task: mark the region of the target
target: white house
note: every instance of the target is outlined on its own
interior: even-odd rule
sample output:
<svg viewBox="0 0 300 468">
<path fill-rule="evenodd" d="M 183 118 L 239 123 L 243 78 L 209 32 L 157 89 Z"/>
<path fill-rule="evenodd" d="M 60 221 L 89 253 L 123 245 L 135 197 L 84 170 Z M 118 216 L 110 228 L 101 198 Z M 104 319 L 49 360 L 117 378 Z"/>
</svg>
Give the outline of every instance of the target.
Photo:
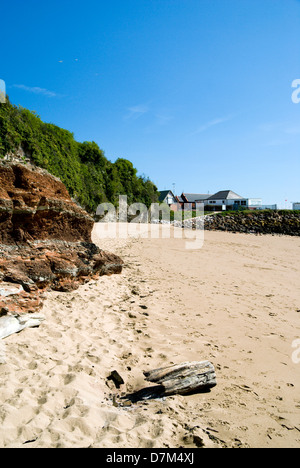
<svg viewBox="0 0 300 468">
<path fill-rule="evenodd" d="M 204 201 L 205 206 L 212 210 L 224 210 L 237 209 L 241 207 L 252 209 L 258 209 L 262 207 L 262 199 L 256 198 L 244 198 L 241 196 L 230 190 L 220 191 L 213 195 L 209 197 Z M 204 202 L 203 201 L 197 200 L 197 202 Z"/>
<path fill-rule="evenodd" d="M 177 199 L 176 198 L 171 190 L 163 190 L 165 191 L 160 191 L 159 200 L 160 203 L 165 203 L 170 206 L 171 205 L 177 203 Z"/>
<path fill-rule="evenodd" d="M 181 209 L 181 204 L 179 201 L 178 197 L 175 196 L 171 190 L 163 190 L 165 191 L 160 191 L 159 200 L 160 203 L 164 203 L 168 205 L 170 209 L 170 210 L 175 211 L 179 211 L 177 210 Z"/>
</svg>

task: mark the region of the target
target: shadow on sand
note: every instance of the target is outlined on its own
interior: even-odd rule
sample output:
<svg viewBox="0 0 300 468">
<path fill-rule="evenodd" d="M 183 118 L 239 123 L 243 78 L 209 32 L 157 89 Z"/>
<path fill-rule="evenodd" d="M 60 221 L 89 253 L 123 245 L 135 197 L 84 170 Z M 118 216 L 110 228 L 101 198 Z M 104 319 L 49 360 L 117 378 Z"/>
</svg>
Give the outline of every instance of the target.
<svg viewBox="0 0 300 468">
<path fill-rule="evenodd" d="M 165 394 L 165 388 L 161 385 L 155 385 L 157 386 L 148 387 L 127 395 L 121 398 L 122 399 L 131 401 L 132 403 L 136 403 L 142 401 L 163 398 L 169 396 L 175 395 L 176 394 Z M 211 387 L 205 387 L 201 389 L 183 394 L 186 396 L 199 394 L 208 393 L 211 391 Z"/>
</svg>

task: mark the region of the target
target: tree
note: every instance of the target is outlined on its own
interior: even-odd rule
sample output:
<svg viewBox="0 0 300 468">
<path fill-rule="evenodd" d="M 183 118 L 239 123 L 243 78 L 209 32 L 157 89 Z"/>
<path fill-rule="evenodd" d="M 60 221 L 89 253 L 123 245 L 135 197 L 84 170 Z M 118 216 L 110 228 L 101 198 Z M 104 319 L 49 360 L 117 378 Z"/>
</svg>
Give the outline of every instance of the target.
<svg viewBox="0 0 300 468">
<path fill-rule="evenodd" d="M 80 159 L 82 163 L 91 163 L 97 165 L 103 166 L 103 168 L 106 164 L 107 160 L 104 155 L 104 153 L 94 141 L 92 142 L 87 142 L 79 143 L 78 146 L 78 152 Z"/>
<path fill-rule="evenodd" d="M 106 158 L 104 153 L 94 141 L 80 143 L 75 140 L 74 134 L 51 123 L 44 123 L 35 112 L 11 104 L 7 96 L 6 103 L 0 104 L 0 159 L 10 152 L 14 153 L 21 147 L 34 164 L 47 170 L 55 176 L 59 177 L 66 186 L 71 196 L 75 198 L 88 211 L 94 214 L 99 204 L 105 201 L 111 202 L 116 206 L 119 201 L 119 195 L 127 195 L 129 204 L 142 202 L 149 206 L 153 202 L 158 201 L 158 192 L 154 184 L 146 178 L 137 176 L 137 170 L 130 161 L 119 157 L 114 164 Z"/>
</svg>

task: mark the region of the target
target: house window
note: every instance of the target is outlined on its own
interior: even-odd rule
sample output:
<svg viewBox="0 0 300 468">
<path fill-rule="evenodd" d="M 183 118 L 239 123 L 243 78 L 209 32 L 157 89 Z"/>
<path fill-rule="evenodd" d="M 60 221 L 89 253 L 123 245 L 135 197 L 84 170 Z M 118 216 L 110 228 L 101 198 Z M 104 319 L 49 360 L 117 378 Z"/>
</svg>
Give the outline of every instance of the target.
<svg viewBox="0 0 300 468">
<path fill-rule="evenodd" d="M 241 201 L 241 205 L 244 206 L 248 205 L 247 204 L 247 202 L 245 201 Z"/>
</svg>

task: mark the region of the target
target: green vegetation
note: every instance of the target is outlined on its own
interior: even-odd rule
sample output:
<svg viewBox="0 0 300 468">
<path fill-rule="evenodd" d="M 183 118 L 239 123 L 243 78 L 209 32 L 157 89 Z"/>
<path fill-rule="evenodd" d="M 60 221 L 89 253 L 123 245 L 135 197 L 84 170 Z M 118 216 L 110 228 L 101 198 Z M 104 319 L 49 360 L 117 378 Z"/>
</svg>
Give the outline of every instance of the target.
<svg viewBox="0 0 300 468">
<path fill-rule="evenodd" d="M 178 211 L 170 211 L 171 221 L 181 221 L 189 219 L 194 218 L 200 215 L 196 210 L 182 210 Z"/>
<path fill-rule="evenodd" d="M 71 196 L 77 200 L 89 213 L 95 213 L 99 203 L 108 201 L 117 206 L 120 195 L 127 195 L 129 204 L 136 202 L 145 203 L 148 207 L 153 202 L 157 202 L 159 193 L 156 186 L 148 179 L 137 175 L 137 171 L 133 166 L 131 162 L 125 159 L 117 159 L 114 164 L 106 158 L 103 152 L 95 142 L 86 142 L 80 143 L 75 140 L 73 133 L 52 124 L 44 123 L 35 112 L 13 105 L 7 97 L 6 103 L 0 105 L 0 160 L 8 153 L 14 153 L 21 148 L 34 164 L 45 169 L 55 176 L 59 177 L 66 186 Z"/>
<path fill-rule="evenodd" d="M 194 211 L 184 210 L 186 211 L 181 210 L 180 211 L 174 212 L 175 211 L 170 211 L 171 221 L 181 221 L 193 218 L 198 217 L 204 214 L 204 216 L 217 214 L 216 212 L 206 211 L 199 213 L 199 211 L 193 210 Z"/>
</svg>

